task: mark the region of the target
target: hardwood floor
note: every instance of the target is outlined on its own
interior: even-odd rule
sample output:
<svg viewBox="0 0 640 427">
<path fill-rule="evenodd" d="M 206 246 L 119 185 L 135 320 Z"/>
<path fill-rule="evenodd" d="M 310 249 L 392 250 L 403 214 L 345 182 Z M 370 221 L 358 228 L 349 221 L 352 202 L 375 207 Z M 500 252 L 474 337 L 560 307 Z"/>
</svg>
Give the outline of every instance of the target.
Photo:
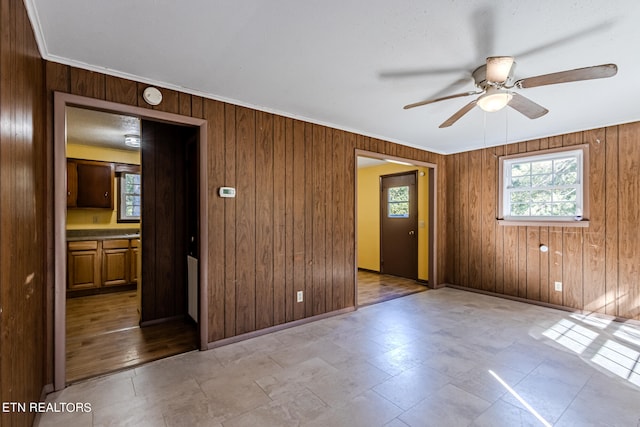
<svg viewBox="0 0 640 427">
<path fill-rule="evenodd" d="M 114 293 L 73 298 L 67 299 L 66 357 L 67 383 L 90 377 L 99 375 L 195 349 L 197 348 L 197 327 L 191 322 L 181 319 L 140 328 L 138 324 L 137 297 L 135 290 Z"/>
<path fill-rule="evenodd" d="M 426 291 L 429 287 L 414 280 L 362 270 L 358 270 L 357 280 L 358 302 L 358 306 L 365 306 L 397 298 L 411 294 Z"/>
</svg>

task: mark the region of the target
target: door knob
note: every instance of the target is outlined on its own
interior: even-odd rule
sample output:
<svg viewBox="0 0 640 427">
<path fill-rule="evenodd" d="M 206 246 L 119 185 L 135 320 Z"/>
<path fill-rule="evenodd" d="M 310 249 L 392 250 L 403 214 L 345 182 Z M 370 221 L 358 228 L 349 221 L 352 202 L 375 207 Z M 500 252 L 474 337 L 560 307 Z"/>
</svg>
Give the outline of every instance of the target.
<svg viewBox="0 0 640 427">
<path fill-rule="evenodd" d="M 416 231 L 412 230 L 407 233 L 412 236 L 416 233 L 414 232 Z"/>
</svg>

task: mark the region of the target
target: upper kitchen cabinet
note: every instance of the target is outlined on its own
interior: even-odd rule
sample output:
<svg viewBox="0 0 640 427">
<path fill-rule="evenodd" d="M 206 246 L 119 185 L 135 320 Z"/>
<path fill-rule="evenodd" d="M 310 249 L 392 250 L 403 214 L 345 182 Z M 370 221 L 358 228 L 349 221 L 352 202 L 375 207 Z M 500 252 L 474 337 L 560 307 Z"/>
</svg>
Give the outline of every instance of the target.
<svg viewBox="0 0 640 427">
<path fill-rule="evenodd" d="M 114 204 L 113 194 L 114 188 L 114 164 L 109 162 L 105 162 L 76 159 L 67 159 L 67 207 L 72 208 L 91 208 L 114 209 Z"/>
</svg>

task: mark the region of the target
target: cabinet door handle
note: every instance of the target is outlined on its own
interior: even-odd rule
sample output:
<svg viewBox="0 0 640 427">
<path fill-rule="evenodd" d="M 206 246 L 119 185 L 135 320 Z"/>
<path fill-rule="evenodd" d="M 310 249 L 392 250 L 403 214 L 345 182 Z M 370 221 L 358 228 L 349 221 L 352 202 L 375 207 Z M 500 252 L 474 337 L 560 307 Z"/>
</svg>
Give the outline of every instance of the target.
<svg viewBox="0 0 640 427">
<path fill-rule="evenodd" d="M 108 198 L 108 192 L 105 192 L 104 195 L 105 198 Z"/>
<path fill-rule="evenodd" d="M 69 196 L 71 196 L 71 192 L 69 190 L 67 194 Z"/>
</svg>

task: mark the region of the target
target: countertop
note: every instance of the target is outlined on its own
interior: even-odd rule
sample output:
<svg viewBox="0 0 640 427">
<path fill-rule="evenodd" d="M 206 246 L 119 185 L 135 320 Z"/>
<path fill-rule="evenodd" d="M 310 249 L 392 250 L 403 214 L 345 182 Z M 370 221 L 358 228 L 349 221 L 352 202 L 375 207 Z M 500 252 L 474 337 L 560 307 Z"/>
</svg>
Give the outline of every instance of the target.
<svg viewBox="0 0 640 427">
<path fill-rule="evenodd" d="M 122 239 L 135 239 L 140 237 L 139 230 L 137 229 L 92 229 L 90 230 L 67 230 L 67 241 L 103 240 Z"/>
</svg>

